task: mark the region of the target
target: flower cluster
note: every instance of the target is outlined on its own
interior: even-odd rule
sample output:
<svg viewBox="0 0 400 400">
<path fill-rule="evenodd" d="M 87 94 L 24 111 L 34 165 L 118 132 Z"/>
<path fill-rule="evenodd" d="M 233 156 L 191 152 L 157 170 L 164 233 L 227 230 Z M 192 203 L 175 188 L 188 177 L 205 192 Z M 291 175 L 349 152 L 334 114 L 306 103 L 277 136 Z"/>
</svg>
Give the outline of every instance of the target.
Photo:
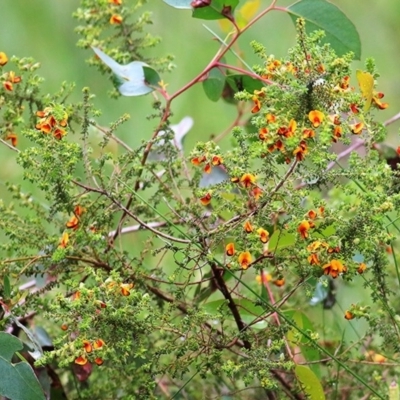
<svg viewBox="0 0 400 400">
<path fill-rule="evenodd" d="M 65 128 L 68 124 L 68 115 L 65 111 L 61 117 L 55 115 L 53 107 L 46 107 L 44 110 L 36 112 L 36 116 L 40 118 L 39 119 L 36 125 L 36 128 L 45 134 L 52 134 L 53 137 L 59 140 L 63 138 L 67 133 Z"/>
<path fill-rule="evenodd" d="M 94 350 L 98 350 L 102 348 L 105 344 L 105 342 L 101 339 L 97 339 L 92 342 L 88 340 L 83 340 L 82 345 L 83 348 L 86 354 L 90 354 Z M 88 362 L 86 355 L 82 355 L 78 357 L 77 357 L 74 362 L 79 365 L 86 365 Z M 99 366 L 103 364 L 104 360 L 100 357 L 95 357 L 93 361 L 94 361 L 95 364 L 99 365 Z"/>
</svg>

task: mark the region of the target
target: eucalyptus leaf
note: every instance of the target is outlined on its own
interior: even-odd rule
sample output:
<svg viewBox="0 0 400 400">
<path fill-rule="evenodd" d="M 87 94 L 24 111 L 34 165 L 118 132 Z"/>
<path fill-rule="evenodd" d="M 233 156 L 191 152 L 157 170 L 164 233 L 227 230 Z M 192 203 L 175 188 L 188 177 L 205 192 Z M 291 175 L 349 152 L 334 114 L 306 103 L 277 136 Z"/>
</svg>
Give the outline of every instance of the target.
<svg viewBox="0 0 400 400">
<path fill-rule="evenodd" d="M 146 63 L 139 61 L 134 61 L 126 65 L 122 65 L 118 63 L 113 59 L 99 49 L 94 47 L 91 47 L 96 54 L 114 73 L 118 77 L 120 82 L 123 82 L 119 88 L 120 93 L 125 96 L 138 96 L 150 93 L 155 89 L 149 86 L 146 81 L 143 67 L 149 67 Z M 154 73 L 150 76 L 154 77 Z"/>
<path fill-rule="evenodd" d="M 192 8 L 191 5 L 192 0 L 163 0 L 165 3 L 175 8 L 180 9 L 190 9 Z"/>
<path fill-rule="evenodd" d="M 0 395 L 8 398 L 11 400 L 44 400 L 45 398 L 43 391 L 37 378 L 31 366 L 26 362 L 22 362 L 14 364 L 11 361 L 13 354 L 23 348 L 23 344 L 20 340 L 13 336 L 4 332 L 0 332 Z"/>
<path fill-rule="evenodd" d="M 361 43 L 359 35 L 355 26 L 337 6 L 325 0 L 301 0 L 288 7 L 288 12 L 295 25 L 297 20 L 300 16 L 306 20 L 306 29 L 308 33 L 317 30 L 325 30 L 326 36 L 323 41 L 329 43 L 339 56 L 341 56 L 351 51 L 355 54 L 355 59 L 361 59 Z"/>
</svg>

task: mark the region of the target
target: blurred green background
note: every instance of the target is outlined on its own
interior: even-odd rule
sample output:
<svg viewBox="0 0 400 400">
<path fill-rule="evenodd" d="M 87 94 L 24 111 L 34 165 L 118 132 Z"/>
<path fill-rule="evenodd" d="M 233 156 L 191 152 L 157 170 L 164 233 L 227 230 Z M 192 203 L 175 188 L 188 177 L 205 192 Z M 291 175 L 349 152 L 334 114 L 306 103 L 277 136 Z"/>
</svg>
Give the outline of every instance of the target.
<svg viewBox="0 0 400 400">
<path fill-rule="evenodd" d="M 79 0 L 45 0 L 37 1 L 17 0 L 3 1 L 1 6 L 0 51 L 4 51 L 8 56 L 31 56 L 42 64 L 39 74 L 46 78 L 44 90 L 51 93 L 57 91 L 63 81 L 76 82 L 76 88 L 72 100 L 81 101 L 81 89 L 88 86 L 96 96 L 95 106 L 103 112 L 98 122 L 106 127 L 125 113 L 129 113 L 132 119 L 118 129 L 117 134 L 132 147 L 140 144 L 142 140 L 150 138 L 157 121 L 145 119 L 151 112 L 152 96 L 121 98 L 117 100 L 108 99 L 107 93 L 112 87 L 110 81 L 84 62 L 92 55 L 90 51 L 79 49 L 75 46 L 79 36 L 73 32 L 77 22 L 70 16 L 79 5 Z M 354 62 L 354 70 L 361 68 L 366 57 L 373 57 L 381 74 L 378 90 L 385 93 L 385 100 L 391 106 L 377 115 L 382 122 L 400 111 L 400 71 L 400 0 L 333 0 L 334 4 L 341 8 L 354 23 L 360 35 L 362 44 L 362 62 Z M 222 35 L 218 22 L 192 19 L 190 11 L 171 8 L 161 0 L 150 0 L 146 8 L 153 12 L 154 24 L 148 28 L 152 34 L 162 36 L 163 42 L 152 52 L 163 54 L 170 53 L 175 55 L 176 70 L 161 77 L 169 84 L 168 89 L 171 94 L 188 82 L 205 67 L 218 48 L 217 44 L 203 25 L 203 23 Z M 201 86 L 197 84 L 174 101 L 172 123 L 176 123 L 187 114 L 194 118 L 194 126 L 186 138 L 184 146 L 186 155 L 198 140 L 209 140 L 211 135 L 217 135 L 230 125 L 235 115 L 235 108 L 221 101 L 212 104 L 206 97 Z M 254 39 L 265 45 L 268 52 L 281 58 L 295 42 L 295 30 L 289 16 L 284 13 L 275 11 L 267 15 L 240 39 L 239 46 L 242 57 L 251 65 L 259 63 L 248 43 Z M 2 145 L 0 152 L 2 167 L 0 171 L 0 194 L 4 197 L 4 181 L 21 182 L 21 170 L 15 163 L 16 153 Z M 389 127 L 389 142 L 397 147 L 400 142 L 397 137 L 400 121 Z M 344 298 L 353 299 L 355 286 L 350 285 L 343 289 Z M 364 291 L 358 291 L 356 302 L 363 297 L 367 300 L 368 294 Z M 289 6 L 293 1 L 279 0 L 278 5 Z M 321 310 L 315 309 L 315 318 L 322 319 Z M 229 135 L 220 145 L 229 147 Z M 261 0 L 262 6 L 267 6 L 271 1 Z M 21 141 L 21 149 L 28 143 Z M 136 0 L 124 0 L 128 3 Z"/>
</svg>

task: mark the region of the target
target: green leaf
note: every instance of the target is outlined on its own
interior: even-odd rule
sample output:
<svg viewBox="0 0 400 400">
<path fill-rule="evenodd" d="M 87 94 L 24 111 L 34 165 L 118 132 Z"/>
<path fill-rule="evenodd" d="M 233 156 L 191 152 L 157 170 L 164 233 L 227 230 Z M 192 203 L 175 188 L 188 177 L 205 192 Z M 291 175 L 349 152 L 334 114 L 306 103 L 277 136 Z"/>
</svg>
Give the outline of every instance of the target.
<svg viewBox="0 0 400 400">
<path fill-rule="evenodd" d="M 313 331 L 315 330 L 311 322 L 305 314 L 299 311 L 295 310 L 289 310 L 283 313 L 289 318 L 293 319 L 297 327 L 304 331 Z M 310 344 L 308 339 L 302 336 L 298 344 L 305 359 L 310 362 L 319 360 L 320 356 L 319 351 L 311 344 Z M 287 337 L 290 342 L 294 341 L 297 330 L 294 328 L 287 333 Z M 311 364 L 311 368 L 314 373 L 319 377 L 321 373 L 319 364 L 315 363 L 316 364 Z"/>
<path fill-rule="evenodd" d="M 284 231 L 276 230 L 272 235 L 268 244 L 268 247 L 270 251 L 278 251 L 281 249 L 292 246 L 295 244 L 296 238 L 294 234 L 288 233 Z"/>
<path fill-rule="evenodd" d="M 157 88 L 160 88 L 160 83 L 161 79 L 157 71 L 156 71 L 150 67 L 146 66 L 143 66 L 144 77 L 145 79 L 145 83 L 149 86 Z"/>
<path fill-rule="evenodd" d="M 22 349 L 23 345 L 21 341 L 15 337 L 4 332 L 0 332 L 0 395 L 8 398 L 12 400 L 44 400 L 45 397 L 42 389 L 31 366 L 26 362 L 22 362 L 15 364 L 11 363 L 12 355 L 17 351 Z"/>
<path fill-rule="evenodd" d="M 9 299 L 11 296 L 11 287 L 9 277 L 10 276 L 6 275 L 5 274 L 3 283 L 4 285 L 4 297 L 5 299 Z"/>
<path fill-rule="evenodd" d="M 235 74 L 227 76 L 226 81 L 235 92 L 246 90 L 247 92 L 252 94 L 255 90 L 259 90 L 265 85 L 259 80 L 251 77 L 247 75 L 241 74 Z"/>
<path fill-rule="evenodd" d="M 351 51 L 354 53 L 356 59 L 360 60 L 361 54 L 361 44 L 359 35 L 354 25 L 341 10 L 331 3 L 324 0 L 301 0 L 288 7 L 288 11 L 294 23 L 300 16 L 306 20 L 306 29 L 308 33 L 315 30 L 324 30 L 326 34 L 324 42 L 329 43 L 339 56 L 343 55 Z"/>
<path fill-rule="evenodd" d="M 131 62 L 130 64 L 124 65 L 119 64 L 113 59 L 99 49 L 92 47 L 93 50 L 96 54 L 114 73 L 119 78 L 120 82 L 123 82 L 119 88 L 120 93 L 125 96 L 138 96 L 150 93 L 155 89 L 147 85 L 145 77 L 144 67 L 148 67 L 146 63 L 138 61 Z"/>
<path fill-rule="evenodd" d="M 192 0 L 163 0 L 165 3 L 175 8 L 180 9 L 192 9 L 191 4 Z"/>
<path fill-rule="evenodd" d="M 0 355 L 6 359 L 6 360 L 11 361 L 11 359 L 14 353 L 23 349 L 23 345 L 21 341 L 16 337 L 7 333 L 3 332 L 0 332 Z"/>
<path fill-rule="evenodd" d="M 203 83 L 203 88 L 207 96 L 210 100 L 215 102 L 219 100 L 222 94 L 223 89 L 225 81 L 225 77 L 221 71 L 217 68 L 213 68 L 209 73 L 207 79 Z"/>
<path fill-rule="evenodd" d="M 301 383 L 306 394 L 310 400 L 325 400 L 325 395 L 321 383 L 317 377 L 310 368 L 300 365 L 296 365 L 294 372 L 297 378 Z"/>
<path fill-rule="evenodd" d="M 195 18 L 207 20 L 213 20 L 226 18 L 230 19 L 233 18 L 233 13 L 239 2 L 239 0 L 211 0 L 210 4 L 202 6 L 194 6 L 194 8 L 192 16 Z"/>
</svg>

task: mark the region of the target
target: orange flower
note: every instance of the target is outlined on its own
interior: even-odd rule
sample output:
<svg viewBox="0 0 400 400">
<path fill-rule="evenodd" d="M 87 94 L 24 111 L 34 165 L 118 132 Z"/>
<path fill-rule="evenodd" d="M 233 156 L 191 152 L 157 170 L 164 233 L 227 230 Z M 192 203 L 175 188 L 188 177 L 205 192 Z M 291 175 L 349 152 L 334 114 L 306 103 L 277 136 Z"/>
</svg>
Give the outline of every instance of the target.
<svg viewBox="0 0 400 400">
<path fill-rule="evenodd" d="M 345 313 L 344 317 L 346 318 L 344 319 L 350 320 L 355 318 L 355 315 L 351 312 L 347 310 Z"/>
<path fill-rule="evenodd" d="M 72 300 L 79 300 L 81 296 L 81 294 L 78 290 L 77 292 L 73 293 L 71 297 Z"/>
<path fill-rule="evenodd" d="M 10 140 L 13 147 L 16 147 L 18 142 L 18 139 L 16 134 L 14 133 L 9 133 L 6 137 L 5 139 L 8 140 Z"/>
<path fill-rule="evenodd" d="M 131 283 L 129 284 L 120 284 L 121 292 L 123 296 L 129 296 L 130 294 L 130 290 L 135 286 Z"/>
<path fill-rule="evenodd" d="M 271 274 L 262 272 L 261 274 L 256 276 L 256 280 L 259 284 L 264 283 L 264 284 L 272 280 L 272 278 Z"/>
<path fill-rule="evenodd" d="M 331 278 L 336 278 L 340 273 L 344 273 L 348 270 L 347 269 L 339 260 L 331 260 L 331 262 L 323 266 L 324 274 L 326 275 L 330 275 L 333 277 Z"/>
<path fill-rule="evenodd" d="M 213 156 L 212 160 L 212 164 L 215 166 L 221 165 L 223 162 L 223 161 L 222 157 L 217 155 L 218 156 Z"/>
<path fill-rule="evenodd" d="M 279 279 L 277 279 L 271 282 L 276 286 L 281 287 L 285 284 L 285 279 L 283 278 Z"/>
<path fill-rule="evenodd" d="M 274 123 L 276 120 L 276 116 L 272 114 L 267 114 L 266 117 L 267 122 L 270 123 Z"/>
<path fill-rule="evenodd" d="M 284 145 L 282 141 L 281 140 L 277 140 L 275 144 L 275 148 L 281 151 L 285 150 L 284 149 Z"/>
<path fill-rule="evenodd" d="M 106 308 L 107 306 L 105 302 L 104 304 L 104 302 L 100 300 L 96 300 L 96 302 L 100 307 L 101 308 Z"/>
<path fill-rule="evenodd" d="M 277 133 L 279 135 L 283 136 L 288 137 L 288 128 L 286 126 L 282 126 L 278 128 Z"/>
<path fill-rule="evenodd" d="M 20 76 L 16 76 L 15 73 L 16 72 L 10 71 L 8 75 L 8 80 L 13 83 L 19 83 L 23 80 L 22 79 Z"/>
<path fill-rule="evenodd" d="M 212 169 L 211 165 L 209 164 L 211 163 L 207 163 L 204 168 L 204 172 L 208 174 L 210 174 Z"/>
<path fill-rule="evenodd" d="M 360 263 L 359 267 L 358 267 L 357 271 L 359 274 L 363 274 L 367 267 L 365 263 Z"/>
<path fill-rule="evenodd" d="M 3 83 L 3 87 L 7 90 L 9 91 L 13 91 L 13 84 L 11 82 L 7 81 Z"/>
<path fill-rule="evenodd" d="M 310 138 L 315 137 L 315 131 L 311 129 L 304 129 L 303 132 L 302 138 L 305 139 L 306 139 Z"/>
<path fill-rule="evenodd" d="M 56 139 L 61 140 L 62 138 L 62 137 L 66 135 L 66 131 L 64 129 L 60 128 L 56 128 L 53 134 L 53 135 Z"/>
<path fill-rule="evenodd" d="M 74 209 L 74 214 L 78 217 L 82 215 L 85 211 L 85 208 L 81 207 L 83 206 L 77 205 L 76 205 Z"/>
<path fill-rule="evenodd" d="M 304 160 L 305 156 L 308 152 L 306 143 L 303 140 L 298 147 L 293 151 L 293 155 L 295 155 L 298 162 Z"/>
<path fill-rule="evenodd" d="M 307 250 L 310 252 L 314 252 L 318 250 L 321 246 L 326 248 L 328 245 L 327 243 L 318 241 L 314 241 L 309 245 L 307 246 Z"/>
<path fill-rule="evenodd" d="M 233 243 L 228 243 L 226 246 L 226 255 L 229 256 L 233 256 L 235 252 L 235 248 Z"/>
<path fill-rule="evenodd" d="M 72 229 L 76 230 L 77 229 L 79 225 L 79 221 L 77 217 L 75 215 L 70 218 L 70 220 L 66 223 L 66 227 Z"/>
<path fill-rule="evenodd" d="M 246 221 L 244 225 L 244 231 L 245 229 L 246 233 L 250 233 L 253 232 L 253 228 L 254 229 L 250 222 L 251 221 Z"/>
<path fill-rule="evenodd" d="M 372 98 L 373 104 L 376 107 L 382 110 L 388 108 L 388 103 L 384 103 L 380 101 L 384 96 L 384 94 L 380 92 L 379 93 L 378 93 Z"/>
<path fill-rule="evenodd" d="M 113 14 L 110 19 L 110 24 L 121 24 L 123 20 L 122 16 L 115 14 Z"/>
<path fill-rule="evenodd" d="M 310 265 L 320 265 L 320 262 L 317 254 L 313 253 L 308 256 L 308 261 Z"/>
<path fill-rule="evenodd" d="M 231 180 L 232 183 L 237 183 L 241 180 L 237 177 L 232 177 Z"/>
<path fill-rule="evenodd" d="M 65 331 L 68 329 L 68 325 L 66 324 L 62 324 L 61 327 L 62 330 Z"/>
<path fill-rule="evenodd" d="M 241 265 L 242 269 L 246 270 L 248 268 L 252 261 L 252 258 L 250 252 L 246 251 L 241 253 L 238 258 L 239 264 Z"/>
<path fill-rule="evenodd" d="M 295 120 L 293 119 L 291 119 L 289 123 L 288 132 L 286 137 L 291 137 L 293 136 L 295 131 L 297 127 L 297 124 Z"/>
<path fill-rule="evenodd" d="M 350 103 L 350 109 L 354 114 L 358 114 L 359 112 L 359 110 L 357 104 L 352 103 L 351 105 Z"/>
<path fill-rule="evenodd" d="M 66 248 L 69 241 L 69 236 L 67 232 L 64 232 L 63 234 L 59 245 L 58 248 Z"/>
<path fill-rule="evenodd" d="M 364 123 L 363 122 L 359 122 L 357 123 L 350 126 L 350 127 L 353 134 L 357 134 L 357 135 L 361 133 L 364 127 Z"/>
<path fill-rule="evenodd" d="M 93 349 L 91 343 L 87 340 L 83 340 L 83 346 L 86 352 L 87 353 L 91 353 Z"/>
<path fill-rule="evenodd" d="M 212 198 L 210 193 L 208 193 L 205 195 L 201 198 L 200 197 L 200 201 L 203 206 L 207 206 L 211 201 L 211 197 Z"/>
<path fill-rule="evenodd" d="M 96 358 L 95 358 L 94 362 L 99 366 L 103 364 L 104 362 L 102 358 L 98 357 Z"/>
<path fill-rule="evenodd" d="M 6 65 L 8 61 L 8 57 L 7 56 L 4 52 L 0 52 L 0 66 L 2 66 Z"/>
<path fill-rule="evenodd" d="M 314 128 L 318 128 L 324 119 L 324 114 L 321 112 L 317 110 L 313 110 L 311 111 L 310 111 L 308 116 L 311 123 L 313 124 Z"/>
<path fill-rule="evenodd" d="M 262 243 L 267 243 L 269 239 L 269 232 L 266 230 L 262 228 L 258 228 L 260 229 L 257 229 L 257 233 L 260 235 L 260 239 Z"/>
<path fill-rule="evenodd" d="M 267 139 L 268 138 L 268 134 L 269 132 L 267 128 L 265 127 L 264 127 L 259 130 L 259 139 L 263 141 Z"/>
<path fill-rule="evenodd" d="M 262 195 L 262 189 L 261 189 L 257 186 L 253 188 L 250 193 L 253 195 L 256 200 L 258 200 Z"/>
<path fill-rule="evenodd" d="M 337 139 L 342 137 L 342 127 L 340 126 L 335 126 L 333 132 L 333 136 L 332 140 L 335 144 L 337 141 Z"/>
<path fill-rule="evenodd" d="M 93 344 L 93 348 L 96 350 L 102 348 L 105 344 L 105 343 L 102 339 L 98 339 L 96 340 L 95 340 Z"/>
<path fill-rule="evenodd" d="M 245 173 L 241 178 L 240 181 L 243 185 L 244 187 L 248 188 L 253 184 L 255 183 L 256 179 L 257 178 L 253 175 L 249 173 Z"/>
<path fill-rule="evenodd" d="M 120 5 L 122 4 L 122 0 L 108 0 L 109 3 L 116 5 Z"/>
<path fill-rule="evenodd" d="M 348 76 L 344 76 L 346 77 L 343 77 L 340 84 L 340 88 L 345 90 L 346 89 L 349 87 L 349 83 L 350 77 Z"/>
<path fill-rule="evenodd" d="M 82 365 L 82 366 L 86 364 L 88 362 L 86 358 L 83 356 L 79 356 L 81 357 L 76 358 L 74 362 L 76 363 L 74 364 Z"/>
<path fill-rule="evenodd" d="M 191 163 L 196 166 L 198 166 L 203 163 L 206 159 L 206 158 L 203 154 L 203 156 L 196 157 L 191 159 Z"/>
<path fill-rule="evenodd" d="M 252 113 L 256 113 L 260 111 L 261 107 L 261 103 L 258 97 L 257 96 L 253 96 L 252 99 L 254 103 L 254 105 L 251 111 Z"/>
<path fill-rule="evenodd" d="M 297 230 L 299 232 L 303 239 L 305 239 L 309 237 L 308 230 L 309 230 L 314 227 L 314 224 L 311 222 L 306 221 L 308 220 L 303 220 L 298 227 Z"/>
<path fill-rule="evenodd" d="M 317 212 L 313 210 L 310 210 L 307 215 L 309 215 L 307 216 L 311 219 L 315 219 L 317 216 Z"/>
</svg>

